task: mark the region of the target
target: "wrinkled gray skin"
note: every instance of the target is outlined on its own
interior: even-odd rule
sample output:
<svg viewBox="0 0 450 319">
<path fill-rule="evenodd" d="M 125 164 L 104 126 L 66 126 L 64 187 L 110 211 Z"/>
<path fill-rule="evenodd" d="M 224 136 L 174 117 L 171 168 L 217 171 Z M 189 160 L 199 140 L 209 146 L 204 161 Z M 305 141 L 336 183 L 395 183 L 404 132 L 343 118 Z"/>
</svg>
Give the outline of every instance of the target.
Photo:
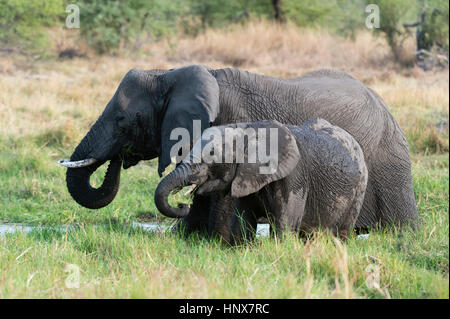
<svg viewBox="0 0 450 319">
<path fill-rule="evenodd" d="M 72 154 L 71 161 L 93 158 L 98 160 L 95 164 L 82 168 L 68 168 L 66 181 L 70 194 L 80 204 L 89 208 L 99 208 L 108 205 L 114 198 L 119 187 L 120 167 L 128 168 L 143 160 L 159 157 L 158 172 L 162 173 L 170 162 L 170 149 L 178 141 L 169 139 L 171 130 L 177 127 L 187 128 L 192 133 L 193 119 L 201 120 L 202 131 L 212 124 L 216 125 L 272 119 L 288 124 L 299 125 L 311 118 L 322 118 L 350 133 L 358 142 L 363 150 L 369 173 L 369 179 L 364 202 L 356 227 L 414 224 L 418 219 L 412 184 L 408 145 L 402 132 L 381 98 L 368 87 L 344 72 L 329 70 L 322 70 L 311 72 L 301 77 L 290 79 L 281 79 L 258 75 L 235 69 L 210 70 L 203 66 L 194 65 L 168 71 L 154 70 L 131 70 L 124 78 L 102 114 Z M 190 231 L 207 229 L 210 207 L 216 203 L 209 197 L 196 195 L 188 215 L 180 221 Z M 90 175 L 101 165 L 108 161 L 110 165 L 103 184 L 99 189 L 93 189 L 89 184 Z"/>
<path fill-rule="evenodd" d="M 193 163 L 193 150 L 175 170 L 161 181 L 155 192 L 155 202 L 160 212 L 170 217 L 183 217 L 186 213 L 185 208 L 171 208 L 167 201 L 170 191 L 197 183 L 199 194 L 208 195 L 215 194 L 215 203 L 210 213 L 214 218 L 209 230 L 211 234 L 217 234 L 228 243 L 240 243 L 246 238 L 251 238 L 256 229 L 256 223 L 259 218 L 265 217 L 272 221 L 277 235 L 281 237 L 285 230 L 305 233 L 321 227 L 327 228 L 335 235 L 347 236 L 354 226 L 363 204 L 368 175 L 362 151 L 355 139 L 343 130 L 322 119 L 312 119 L 299 126 L 286 126 L 276 121 L 261 121 L 249 123 L 241 123 L 216 127 L 222 136 L 214 150 L 219 154 L 224 154 L 230 141 L 226 142 L 224 129 L 237 127 L 245 129 L 265 130 L 268 142 L 271 128 L 277 128 L 278 147 L 270 152 L 270 156 L 277 164 L 275 170 L 268 175 L 259 169 L 267 165 L 267 159 L 257 159 L 256 163 L 249 163 L 247 156 L 243 163 L 236 160 L 236 154 L 233 154 L 233 163 L 224 163 L 224 156 L 218 156 L 214 162 L 202 159 L 200 163 Z M 195 147 L 204 148 L 209 139 L 209 128 L 202 136 Z M 228 211 L 219 206 L 230 206 L 226 200 L 231 197 L 236 199 L 234 209 Z M 250 140 L 257 142 L 260 136 L 245 138 L 245 151 Z"/>
</svg>

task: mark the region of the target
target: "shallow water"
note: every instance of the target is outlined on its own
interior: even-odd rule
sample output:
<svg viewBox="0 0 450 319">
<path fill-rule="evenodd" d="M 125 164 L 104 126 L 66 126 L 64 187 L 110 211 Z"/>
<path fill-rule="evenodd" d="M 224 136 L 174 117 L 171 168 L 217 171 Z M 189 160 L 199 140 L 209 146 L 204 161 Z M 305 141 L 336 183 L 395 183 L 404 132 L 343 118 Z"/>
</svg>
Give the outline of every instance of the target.
<svg viewBox="0 0 450 319">
<path fill-rule="evenodd" d="M 0 224 L 0 236 L 4 236 L 8 234 L 13 234 L 18 232 L 29 233 L 34 230 L 43 230 L 47 229 L 60 231 L 65 232 L 75 228 L 76 226 L 67 225 L 55 226 L 33 226 L 21 224 Z M 132 222 L 131 225 L 134 228 L 140 228 L 143 230 L 151 232 L 162 232 L 167 231 L 170 227 L 170 225 L 165 223 L 151 222 Z M 259 237 L 263 237 L 268 236 L 269 232 L 269 224 L 258 224 L 256 236 Z"/>
<path fill-rule="evenodd" d="M 12 234 L 18 232 L 29 233 L 34 230 L 43 230 L 47 229 L 56 230 L 64 232 L 71 228 L 72 227 L 67 225 L 57 226 L 33 226 L 21 224 L 0 224 L 0 236 L 4 236 L 8 234 Z"/>
</svg>

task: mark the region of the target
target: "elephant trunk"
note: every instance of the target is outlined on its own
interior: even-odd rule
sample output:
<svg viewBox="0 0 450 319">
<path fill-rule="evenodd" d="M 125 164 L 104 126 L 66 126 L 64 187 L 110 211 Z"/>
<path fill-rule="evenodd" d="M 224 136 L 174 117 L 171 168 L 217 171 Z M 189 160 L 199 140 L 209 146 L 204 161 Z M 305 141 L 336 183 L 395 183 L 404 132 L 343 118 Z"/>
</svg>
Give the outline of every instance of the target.
<svg viewBox="0 0 450 319">
<path fill-rule="evenodd" d="M 168 197 L 171 191 L 177 188 L 181 188 L 185 186 L 189 185 L 189 177 L 193 171 L 189 165 L 182 163 L 159 183 L 155 192 L 155 204 L 159 211 L 164 215 L 168 217 L 175 218 L 179 218 L 187 216 L 189 212 L 189 206 L 185 204 L 179 204 L 178 208 L 175 208 L 169 205 L 168 201 Z"/>
<path fill-rule="evenodd" d="M 107 206 L 115 197 L 118 191 L 120 182 L 120 173 L 122 161 L 117 155 L 110 162 L 102 185 L 98 188 L 91 187 L 90 182 L 90 177 L 95 171 L 99 167 L 104 164 L 106 160 L 97 158 L 91 165 L 75 168 L 68 168 L 66 175 L 66 183 L 70 194 L 77 203 L 84 207 L 92 209 L 98 209 Z M 72 155 L 69 161 L 82 161 L 86 159 L 90 159 L 92 151 L 101 148 L 95 144 L 102 141 L 101 133 L 102 123 L 97 122 L 79 144 Z"/>
</svg>

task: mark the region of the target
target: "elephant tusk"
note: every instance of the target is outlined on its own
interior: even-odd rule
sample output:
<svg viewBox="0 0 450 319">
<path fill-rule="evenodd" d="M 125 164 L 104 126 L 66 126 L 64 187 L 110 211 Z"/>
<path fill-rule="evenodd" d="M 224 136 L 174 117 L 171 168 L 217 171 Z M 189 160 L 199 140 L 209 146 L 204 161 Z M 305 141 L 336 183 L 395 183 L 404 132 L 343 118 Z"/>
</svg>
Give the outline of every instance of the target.
<svg viewBox="0 0 450 319">
<path fill-rule="evenodd" d="M 70 168 L 79 168 L 89 166 L 97 162 L 97 160 L 93 158 L 88 158 L 90 159 L 86 159 L 78 161 L 67 161 L 61 160 L 57 162 L 60 165 Z"/>
<path fill-rule="evenodd" d="M 190 194 L 194 191 L 197 186 L 196 184 L 192 184 L 189 188 L 184 194 L 184 196 L 186 196 Z"/>
</svg>

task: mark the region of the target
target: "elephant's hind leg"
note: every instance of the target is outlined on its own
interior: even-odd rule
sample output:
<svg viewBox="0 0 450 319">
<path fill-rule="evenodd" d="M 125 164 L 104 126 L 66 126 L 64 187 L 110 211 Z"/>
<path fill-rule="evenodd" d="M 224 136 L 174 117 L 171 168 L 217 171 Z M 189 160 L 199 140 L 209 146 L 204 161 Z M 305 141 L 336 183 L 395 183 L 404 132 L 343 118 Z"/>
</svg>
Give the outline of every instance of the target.
<svg viewBox="0 0 450 319">
<path fill-rule="evenodd" d="M 353 192 L 353 196 L 350 196 L 347 208 L 342 216 L 338 222 L 338 226 L 337 233 L 340 237 L 346 239 L 354 229 L 355 225 L 360 214 L 363 206 L 364 201 L 367 188 L 368 180 L 368 171 L 363 161 L 359 170 L 359 181 L 354 185 Z M 362 153 L 360 156 L 362 157 Z"/>
<path fill-rule="evenodd" d="M 378 224 L 383 227 L 390 226 L 404 226 L 409 225 L 414 228 L 418 222 L 418 217 L 412 182 L 411 167 L 408 148 L 406 141 L 403 136 L 398 135 L 387 141 L 383 141 L 377 152 L 377 158 L 372 161 L 372 166 L 369 173 L 369 179 L 362 211 L 356 224 L 357 228 L 373 227 Z"/>
<path fill-rule="evenodd" d="M 376 173 L 377 177 L 374 184 L 376 200 L 376 207 L 380 214 L 380 221 L 381 226 L 410 226 L 415 227 L 418 219 L 416 204 L 412 184 L 412 177 L 409 162 L 407 166 L 405 163 L 394 163 L 393 164 L 394 169 L 387 164 L 381 163 L 376 167 Z"/>
</svg>

